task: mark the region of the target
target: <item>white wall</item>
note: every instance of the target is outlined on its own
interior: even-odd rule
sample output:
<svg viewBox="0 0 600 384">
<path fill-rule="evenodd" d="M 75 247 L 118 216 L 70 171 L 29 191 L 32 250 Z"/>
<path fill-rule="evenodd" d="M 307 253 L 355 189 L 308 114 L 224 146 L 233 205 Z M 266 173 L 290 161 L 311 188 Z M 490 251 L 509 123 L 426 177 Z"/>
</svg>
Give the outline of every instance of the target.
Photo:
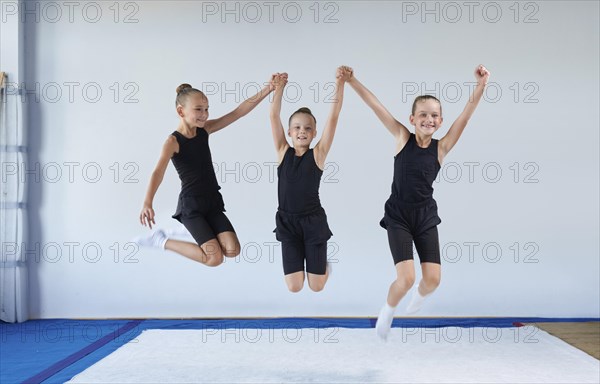
<svg viewBox="0 0 600 384">
<path fill-rule="evenodd" d="M 322 124 L 329 108 L 327 83 L 333 81 L 335 68 L 343 63 L 354 67 L 356 74 L 400 120 L 406 123 L 415 94 L 435 92 L 442 99 L 445 124 L 435 137 L 441 138 L 466 103 L 476 64 L 483 63 L 493 72 L 488 93 L 442 170 L 434 195 L 440 205 L 443 282 L 421 315 L 434 316 L 599 316 L 599 120 L 598 3 L 586 1 L 450 3 L 423 2 L 257 2 L 143 1 L 119 3 L 118 16 L 113 2 L 46 3 L 27 1 L 34 13 L 26 15 L 27 88 L 35 91 L 30 97 L 31 174 L 31 233 L 38 246 L 30 254 L 31 316 L 45 318 L 276 316 L 375 316 L 395 275 L 385 231 L 378 226 L 392 179 L 394 140 L 349 87 L 320 193 L 333 233 L 331 252 L 335 262 L 334 274 L 323 293 L 288 293 L 283 280 L 280 251 L 273 235 L 277 182 L 269 176 L 274 160 L 266 101 L 242 121 L 210 138 L 227 210 L 244 248 L 241 256 L 213 270 L 172 253 L 130 248 L 129 239 L 145 231 L 137 220 L 149 177 L 164 139 L 178 124 L 174 103 L 176 86 L 185 81 L 208 92 L 213 118 L 230 111 L 275 71 L 287 71 L 293 84 L 282 111 L 285 116 L 304 104 L 312 108 Z M 158 226 L 172 228 L 179 184 L 174 168 L 170 167 L 155 199 Z"/>
</svg>

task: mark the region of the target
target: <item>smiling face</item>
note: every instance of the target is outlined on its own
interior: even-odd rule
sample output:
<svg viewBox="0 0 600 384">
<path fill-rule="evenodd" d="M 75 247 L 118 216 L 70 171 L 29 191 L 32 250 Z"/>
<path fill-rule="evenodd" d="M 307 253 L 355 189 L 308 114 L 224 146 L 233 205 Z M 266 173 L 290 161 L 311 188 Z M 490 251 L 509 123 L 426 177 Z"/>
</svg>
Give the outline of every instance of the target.
<svg viewBox="0 0 600 384">
<path fill-rule="evenodd" d="M 415 128 L 416 133 L 419 133 L 426 136 L 431 136 L 439 129 L 443 121 L 441 110 L 441 106 L 438 100 L 432 98 L 428 98 L 423 100 L 417 100 L 414 105 L 413 113 L 410 117 L 410 122 Z"/>
<path fill-rule="evenodd" d="M 203 128 L 208 118 L 209 114 L 208 110 L 209 106 L 207 98 L 201 93 L 195 92 L 188 95 L 183 103 L 177 106 L 177 111 L 179 115 L 185 122 L 185 123 L 191 127 L 198 127 Z"/>
<path fill-rule="evenodd" d="M 293 146 L 297 148 L 302 147 L 308 147 L 312 141 L 316 136 L 316 123 L 313 117 L 306 113 L 298 112 L 291 117 L 288 132 L 288 136 L 292 137 Z"/>
</svg>

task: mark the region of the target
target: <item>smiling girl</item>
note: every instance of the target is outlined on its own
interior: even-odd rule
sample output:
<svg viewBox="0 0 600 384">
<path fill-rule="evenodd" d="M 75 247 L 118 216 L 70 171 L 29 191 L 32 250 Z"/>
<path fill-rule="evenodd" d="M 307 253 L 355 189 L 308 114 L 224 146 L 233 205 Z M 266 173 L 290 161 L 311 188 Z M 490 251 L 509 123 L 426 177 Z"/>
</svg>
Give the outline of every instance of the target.
<svg viewBox="0 0 600 384">
<path fill-rule="evenodd" d="M 310 289 L 317 292 L 324 288 L 330 273 L 330 267 L 327 262 L 327 242 L 332 235 L 327 222 L 327 217 L 319 198 L 319 187 L 326 159 L 332 144 L 343 100 L 344 83 L 349 77 L 339 67 L 336 74 L 336 89 L 329 116 L 325 122 L 322 136 L 314 148 L 310 148 L 311 143 L 317 134 L 317 120 L 308 108 L 300 108 L 289 117 L 287 136 L 292 140 L 292 146 L 288 142 L 285 130 L 280 118 L 282 97 L 287 80 L 287 73 L 275 75 L 274 82 L 275 91 L 270 111 L 270 116 L 273 138 L 278 160 L 278 191 L 279 205 L 276 217 L 276 239 L 282 242 L 282 256 L 285 279 L 288 289 L 292 292 L 298 292 L 303 288 L 305 277 L 305 268 Z"/>
<path fill-rule="evenodd" d="M 136 238 L 135 241 L 140 245 L 170 250 L 208 266 L 219 266 L 223 261 L 223 257 L 234 257 L 240 254 L 240 244 L 232 224 L 224 213 L 225 209 L 223 200 L 214 170 L 209 145 L 209 136 L 228 126 L 254 109 L 272 90 L 272 81 L 255 95 L 247 99 L 231 112 L 217 119 L 209 120 L 209 102 L 204 93 L 188 84 L 182 84 L 177 88 L 176 111 L 180 118 L 179 126 L 165 141 L 158 162 L 152 174 L 139 218 L 142 225 L 152 227 L 155 222 L 155 215 L 152 204 L 157 190 L 162 181 L 170 160 L 174 165 L 181 181 L 181 190 L 174 218 L 181 222 L 194 238 L 195 243 L 166 238 L 167 234 L 160 229 L 149 235 Z"/>
<path fill-rule="evenodd" d="M 440 282 L 441 272 L 439 242 L 437 226 L 441 221 L 437 213 L 437 205 L 433 197 L 433 183 L 446 156 L 457 142 L 481 99 L 490 74 L 482 64 L 475 69 L 477 85 L 463 111 L 452 125 L 446 135 L 439 140 L 433 139 L 432 135 L 441 127 L 443 120 L 440 101 L 433 96 L 427 95 L 417 97 L 414 101 L 409 121 L 416 131 L 412 134 L 404 125 L 397 121 L 373 94 L 352 75 L 351 68 L 348 83 L 372 110 L 394 137 L 396 145 L 395 151 L 394 172 L 391 195 L 385 204 L 385 213 L 380 225 L 387 230 L 389 243 L 398 278 L 390 285 L 386 302 L 380 312 L 376 325 L 376 330 L 379 337 L 386 340 L 389 334 L 395 308 L 415 283 L 415 275 L 413 253 L 413 241 L 419 257 L 422 273 L 422 278 L 415 290 L 407 309 L 407 313 L 415 313 L 420 309 L 425 298 L 437 288 Z"/>
</svg>

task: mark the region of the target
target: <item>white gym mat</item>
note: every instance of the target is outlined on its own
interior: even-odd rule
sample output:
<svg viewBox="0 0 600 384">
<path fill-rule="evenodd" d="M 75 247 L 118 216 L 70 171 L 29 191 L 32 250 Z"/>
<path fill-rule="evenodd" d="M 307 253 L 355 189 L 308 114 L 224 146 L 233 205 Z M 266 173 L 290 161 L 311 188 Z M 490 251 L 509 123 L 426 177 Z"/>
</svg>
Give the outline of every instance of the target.
<svg viewBox="0 0 600 384">
<path fill-rule="evenodd" d="M 69 383 L 424 383 L 544 383 L 600 383 L 600 361 L 533 326 L 516 328 L 394 328 L 389 341 L 385 343 L 378 341 L 374 329 L 327 328 L 317 329 L 246 329 L 149 330 L 73 378 Z"/>
</svg>

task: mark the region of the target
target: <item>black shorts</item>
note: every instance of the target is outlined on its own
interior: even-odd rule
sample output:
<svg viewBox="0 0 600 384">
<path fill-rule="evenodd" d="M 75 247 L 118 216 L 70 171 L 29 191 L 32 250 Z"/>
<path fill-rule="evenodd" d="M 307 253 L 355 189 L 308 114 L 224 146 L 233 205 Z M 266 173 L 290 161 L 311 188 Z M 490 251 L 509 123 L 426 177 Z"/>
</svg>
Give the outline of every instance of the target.
<svg viewBox="0 0 600 384">
<path fill-rule="evenodd" d="M 325 211 L 321 208 L 313 212 L 305 214 L 292 214 L 279 210 L 276 215 L 276 229 L 274 230 L 277 240 L 282 241 L 282 253 L 284 274 L 288 274 L 304 270 L 304 264 L 306 260 L 306 271 L 310 273 L 322 275 L 326 274 L 327 252 L 327 242 L 333 235 L 328 225 Z"/>
<path fill-rule="evenodd" d="M 224 213 L 225 209 L 223 200 L 221 194 L 218 192 L 210 197 L 204 196 L 180 196 L 176 212 L 172 217 L 181 222 L 194 238 L 198 245 L 201 245 L 212 239 L 216 239 L 217 235 L 223 232 L 235 232 L 234 227 Z"/>
<path fill-rule="evenodd" d="M 391 198 L 385 203 L 385 213 L 384 218 L 380 221 L 380 225 L 387 230 L 390 248 L 395 264 L 407 260 L 413 260 L 413 241 L 421 263 L 428 262 L 441 264 L 439 241 L 437 226 L 441 221 L 437 213 L 437 203 L 433 200 L 417 206 L 410 206 L 402 205 Z"/>
<path fill-rule="evenodd" d="M 327 257 L 327 242 L 316 244 L 308 244 L 301 242 L 282 242 L 282 255 L 284 274 L 286 275 L 304 270 L 305 264 L 306 262 L 306 272 L 318 275 L 326 275 Z"/>
<path fill-rule="evenodd" d="M 325 242 L 330 239 L 333 234 L 328 226 L 326 213 L 323 208 L 316 209 L 316 211 L 304 214 L 292 214 L 279 210 L 276 214 L 276 227 L 274 231 L 277 239 L 282 242 L 301 242 L 307 244 L 317 244 Z"/>
</svg>

